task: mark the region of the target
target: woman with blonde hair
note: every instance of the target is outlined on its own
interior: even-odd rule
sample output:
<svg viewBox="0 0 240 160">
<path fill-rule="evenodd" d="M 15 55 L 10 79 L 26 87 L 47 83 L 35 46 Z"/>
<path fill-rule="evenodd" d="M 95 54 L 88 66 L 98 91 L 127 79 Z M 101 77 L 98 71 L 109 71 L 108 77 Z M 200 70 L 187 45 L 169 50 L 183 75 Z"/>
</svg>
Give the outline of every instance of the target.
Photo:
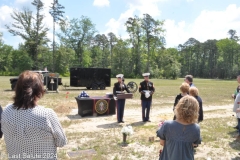
<svg viewBox="0 0 240 160">
<path fill-rule="evenodd" d="M 195 97 L 198 102 L 199 106 L 199 112 L 198 123 L 202 121 L 203 121 L 203 113 L 202 100 L 200 96 L 199 97 L 199 92 L 197 88 L 193 86 L 194 87 L 190 87 L 189 91 L 189 95 Z"/>
<path fill-rule="evenodd" d="M 194 160 L 194 146 L 198 145 L 201 141 L 200 134 L 200 128 L 198 124 L 196 123 L 198 119 L 198 114 L 199 108 L 197 100 L 194 97 L 190 96 L 183 96 L 185 97 L 181 98 L 176 107 L 174 111 L 176 116 L 176 120 L 165 121 L 162 126 L 157 132 L 157 136 L 160 137 L 160 143 L 163 147 L 163 151 L 160 155 L 160 160 Z"/>
<path fill-rule="evenodd" d="M 177 95 L 174 102 L 173 110 L 174 112 L 175 107 L 181 98 L 187 95 L 188 95 L 189 89 L 190 87 L 188 83 L 184 82 L 185 83 L 182 83 L 179 89 L 180 89 L 181 93 Z M 177 119 L 176 118 L 175 114 L 173 120 Z"/>
</svg>

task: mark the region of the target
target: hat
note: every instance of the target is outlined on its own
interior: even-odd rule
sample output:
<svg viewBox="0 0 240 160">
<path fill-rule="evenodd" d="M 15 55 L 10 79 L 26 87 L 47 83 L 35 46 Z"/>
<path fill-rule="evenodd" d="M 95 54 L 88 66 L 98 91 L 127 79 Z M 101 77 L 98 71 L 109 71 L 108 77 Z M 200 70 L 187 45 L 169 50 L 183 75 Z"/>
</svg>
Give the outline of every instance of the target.
<svg viewBox="0 0 240 160">
<path fill-rule="evenodd" d="M 147 77 L 151 74 L 149 73 L 143 73 L 142 75 L 143 77 Z"/>
<path fill-rule="evenodd" d="M 123 74 L 120 74 L 116 75 L 116 78 L 123 78 L 124 75 Z"/>
</svg>

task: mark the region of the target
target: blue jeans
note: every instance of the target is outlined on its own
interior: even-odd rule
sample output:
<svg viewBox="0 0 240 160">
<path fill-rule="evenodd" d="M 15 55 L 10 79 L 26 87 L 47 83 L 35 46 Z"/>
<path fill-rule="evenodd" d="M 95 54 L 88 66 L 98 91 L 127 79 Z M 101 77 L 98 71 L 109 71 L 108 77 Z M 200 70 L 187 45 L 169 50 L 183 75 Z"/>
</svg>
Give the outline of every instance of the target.
<svg viewBox="0 0 240 160">
<path fill-rule="evenodd" d="M 148 121 L 149 119 L 150 108 L 151 106 L 152 101 L 141 100 L 143 101 L 141 102 L 142 108 L 142 120 L 144 121 Z M 146 115 L 145 113 L 146 110 Z"/>
<path fill-rule="evenodd" d="M 124 121 L 123 120 L 124 110 L 125 103 L 125 99 L 118 99 L 117 102 L 117 118 L 118 122 Z"/>
</svg>

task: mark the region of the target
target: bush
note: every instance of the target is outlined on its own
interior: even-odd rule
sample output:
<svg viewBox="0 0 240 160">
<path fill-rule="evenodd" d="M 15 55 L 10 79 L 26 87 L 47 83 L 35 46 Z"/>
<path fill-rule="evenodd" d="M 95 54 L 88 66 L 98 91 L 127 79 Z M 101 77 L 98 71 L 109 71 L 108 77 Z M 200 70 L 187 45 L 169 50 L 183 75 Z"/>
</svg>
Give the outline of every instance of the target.
<svg viewBox="0 0 240 160">
<path fill-rule="evenodd" d="M 66 73 L 61 74 L 62 77 L 70 77 L 70 72 L 66 72 Z"/>
<path fill-rule="evenodd" d="M 0 71 L 0 76 L 18 76 L 19 74 L 20 73 L 14 72 L 4 71 Z"/>
</svg>

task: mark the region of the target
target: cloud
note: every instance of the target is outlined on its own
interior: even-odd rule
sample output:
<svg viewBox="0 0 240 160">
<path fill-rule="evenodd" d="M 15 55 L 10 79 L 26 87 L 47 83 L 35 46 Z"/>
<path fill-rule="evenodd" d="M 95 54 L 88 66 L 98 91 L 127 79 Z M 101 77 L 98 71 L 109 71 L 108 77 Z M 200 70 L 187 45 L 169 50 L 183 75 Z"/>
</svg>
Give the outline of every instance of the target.
<svg viewBox="0 0 240 160">
<path fill-rule="evenodd" d="M 164 27 L 166 31 L 165 35 L 166 35 L 165 37 L 167 45 L 167 47 L 176 47 L 183 42 L 187 41 L 190 35 L 187 31 L 189 29 L 185 29 L 187 28 L 186 22 L 184 21 L 178 22 L 178 23 L 173 20 L 166 20 L 164 24 Z"/>
<path fill-rule="evenodd" d="M 137 15 L 142 18 L 143 14 L 147 13 L 153 17 L 161 16 L 160 15 L 161 13 L 158 7 L 159 2 L 163 2 L 168 0 L 147 0 L 149 1 L 143 0 L 129 0 L 127 1 L 127 5 L 128 9 L 125 12 L 121 13 L 118 19 L 111 18 L 106 24 L 107 29 L 105 32 L 105 34 L 112 32 L 117 35 L 119 35 L 122 37 L 128 37 L 126 31 L 125 23 L 128 19 L 130 17 L 134 17 L 134 15 Z"/>
<path fill-rule="evenodd" d="M 161 12 L 159 9 L 158 4 L 159 6 L 159 2 L 164 2 L 168 0 L 146 0 L 148 1 L 144 0 L 128 0 L 128 2 L 129 8 L 134 10 L 139 13 L 139 16 L 141 16 L 146 13 L 147 13 L 153 17 L 155 17 L 160 16 Z"/>
<path fill-rule="evenodd" d="M 20 4 L 21 3 L 25 3 L 29 1 L 30 0 L 16 0 L 15 3 Z"/>
<path fill-rule="evenodd" d="M 130 9 L 128 10 L 120 15 L 120 16 L 117 20 L 113 18 L 111 18 L 105 26 L 107 27 L 107 31 L 106 29 L 105 34 L 110 33 L 108 32 L 113 32 L 114 34 L 124 36 L 123 34 L 126 34 L 126 30 L 125 25 L 124 25 L 128 18 L 133 16 L 134 12 L 134 10 L 132 9 Z"/>
<path fill-rule="evenodd" d="M 221 39 L 229 37 L 227 32 L 231 29 L 236 30 L 239 37 L 240 33 L 240 7 L 238 7 L 234 4 L 231 4 L 225 8 L 227 9 L 221 11 L 207 10 L 202 10 L 199 14 L 194 21 L 190 22 L 182 21 L 177 21 L 173 19 L 165 19 L 164 27 L 166 30 L 165 36 L 166 40 L 166 47 L 176 47 L 180 44 L 184 43 L 190 38 L 194 38 L 200 42 L 204 42 L 209 39 Z M 116 34 L 116 35 L 120 35 L 124 37 L 127 37 L 126 29 L 124 25 L 128 18 L 138 14 L 140 18 L 142 14 L 147 13 L 153 17 L 157 19 L 161 14 L 161 12 L 158 7 L 159 2 L 163 2 L 167 0 L 148 0 L 147 2 L 144 0 L 128 0 L 128 9 L 120 15 L 118 19 L 111 18 L 106 25 L 107 29 L 105 33 L 109 33 L 110 31 Z M 188 0 L 186 1 L 192 1 Z"/>
<path fill-rule="evenodd" d="M 4 5 L 0 7 L 0 14 L 1 12 L 0 17 L 0 32 L 2 32 L 6 30 L 6 29 L 5 25 L 11 22 L 11 18 L 12 19 L 10 14 L 11 14 L 13 10 L 14 9 L 8 6 Z"/>
<path fill-rule="evenodd" d="M 110 3 L 109 0 L 94 0 L 93 5 L 96 6 L 100 7 L 109 6 Z"/>
<path fill-rule="evenodd" d="M 22 11 L 23 8 L 21 7 L 26 6 L 30 6 L 30 10 L 34 11 L 33 12 L 34 17 L 36 13 L 36 10 L 29 0 L 16 0 L 11 6 L 7 6 L 7 5 L 0 6 L 0 32 L 3 32 L 3 35 L 8 35 L 8 38 L 3 37 L 3 39 L 6 44 L 10 44 L 14 46 L 14 48 L 17 48 L 19 42 L 23 42 L 20 37 L 16 36 L 17 37 L 13 37 L 10 33 L 9 34 L 5 26 L 7 24 L 9 25 L 15 21 L 10 16 L 14 9 L 15 10 Z M 52 17 L 49 13 L 49 9 L 51 5 L 52 1 L 46 0 L 42 0 L 42 1 L 44 4 L 44 8 L 41 13 L 45 15 L 44 19 L 43 20 L 43 24 L 50 29 L 47 36 L 50 40 L 51 41 L 53 36 L 52 35 L 53 21 Z M 57 32 L 59 31 L 59 27 L 56 23 L 55 27 Z M 11 35 L 11 41 L 8 40 Z M 57 37 L 56 38 L 57 40 Z"/>
<path fill-rule="evenodd" d="M 239 37 L 240 33 L 240 7 L 238 7 L 234 4 L 228 6 L 225 10 L 221 11 L 213 11 L 203 10 L 196 19 L 192 22 L 188 23 L 184 21 L 178 22 L 168 19 L 165 21 L 166 37 L 167 47 L 176 47 L 180 44 L 182 44 L 186 42 L 189 38 L 194 38 L 200 42 L 204 42 L 209 39 L 221 39 L 229 37 L 228 33 L 227 32 L 231 29 L 236 30 Z"/>
</svg>

